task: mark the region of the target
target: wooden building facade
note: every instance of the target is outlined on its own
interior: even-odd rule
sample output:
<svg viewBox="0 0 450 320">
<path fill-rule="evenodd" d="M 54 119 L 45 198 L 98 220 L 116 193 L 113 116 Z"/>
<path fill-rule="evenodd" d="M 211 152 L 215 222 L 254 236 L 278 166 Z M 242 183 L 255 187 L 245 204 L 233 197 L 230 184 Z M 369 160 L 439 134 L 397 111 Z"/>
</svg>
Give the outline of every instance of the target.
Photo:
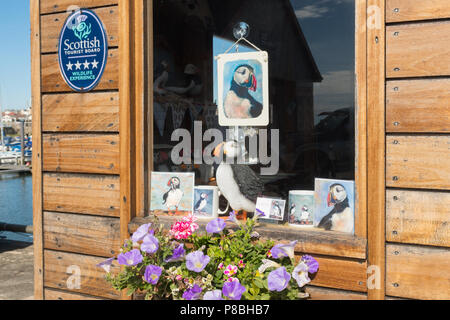
<svg viewBox="0 0 450 320">
<path fill-rule="evenodd" d="M 152 0 L 31 0 L 32 91 L 33 111 L 33 199 L 34 203 L 35 299 L 126 299 L 125 295 L 114 291 L 104 279 L 104 271 L 95 264 L 117 254 L 121 244 L 137 226 L 146 220 L 149 177 L 153 155 L 151 134 L 153 130 L 152 93 L 152 21 Z M 308 289 L 313 299 L 387 299 L 391 298 L 450 299 L 450 208 L 450 135 L 450 96 L 450 48 L 448 44 L 450 29 L 450 3 L 446 0 L 355 0 L 356 10 L 356 164 L 355 179 L 357 196 L 356 205 L 355 235 L 311 231 L 281 232 L 276 227 L 260 229 L 262 236 L 283 240 L 298 239 L 297 252 L 311 254 L 319 260 L 320 270 Z M 109 49 L 108 62 L 100 84 L 90 93 L 73 93 L 60 75 L 57 54 L 59 32 L 67 16 L 77 7 L 93 9 L 104 23 L 108 35 Z M 81 283 L 73 283 L 73 275 L 80 276 Z"/>
</svg>

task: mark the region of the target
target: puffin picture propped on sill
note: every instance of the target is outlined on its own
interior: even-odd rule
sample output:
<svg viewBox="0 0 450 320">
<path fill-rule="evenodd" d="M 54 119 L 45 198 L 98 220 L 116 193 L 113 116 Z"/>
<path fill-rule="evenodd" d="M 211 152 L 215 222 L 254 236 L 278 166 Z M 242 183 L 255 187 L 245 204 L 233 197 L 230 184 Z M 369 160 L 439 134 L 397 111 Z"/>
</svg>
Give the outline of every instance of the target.
<svg viewBox="0 0 450 320">
<path fill-rule="evenodd" d="M 187 215 L 193 211 L 194 176 L 194 173 L 188 172 L 189 173 L 175 172 L 152 172 L 151 183 L 151 203 L 150 208 L 152 213 L 159 214 L 166 213 L 170 215 Z"/>
<path fill-rule="evenodd" d="M 221 193 L 228 202 L 231 208 L 238 213 L 241 211 L 241 216 L 245 218 L 248 213 L 254 213 L 256 209 L 256 199 L 263 194 L 264 188 L 264 184 L 252 169 L 248 166 L 244 164 L 235 164 L 242 153 L 241 145 L 232 139 L 231 141 L 223 142 L 216 147 L 214 151 L 214 156 L 220 157 L 222 152 L 229 160 L 233 159 L 233 163 L 227 163 L 223 161 L 220 163 L 216 171 L 216 179 L 217 185 Z"/>
<path fill-rule="evenodd" d="M 317 227 L 327 230 L 349 233 L 354 233 L 354 181 L 321 179 L 316 179 L 315 187 L 316 191 L 315 198 L 316 203 Z M 324 196 L 326 191 L 327 193 L 326 197 Z"/>
</svg>

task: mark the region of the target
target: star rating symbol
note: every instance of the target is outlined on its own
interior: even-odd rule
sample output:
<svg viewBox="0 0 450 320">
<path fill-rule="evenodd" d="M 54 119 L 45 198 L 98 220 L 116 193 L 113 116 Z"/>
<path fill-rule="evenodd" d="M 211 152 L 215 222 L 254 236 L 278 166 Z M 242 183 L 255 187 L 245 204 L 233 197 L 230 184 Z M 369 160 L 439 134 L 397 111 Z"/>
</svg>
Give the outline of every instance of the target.
<svg viewBox="0 0 450 320">
<path fill-rule="evenodd" d="M 78 60 L 76 64 L 75 63 L 76 70 L 81 70 L 81 65 L 82 65 Z"/>
<path fill-rule="evenodd" d="M 86 59 L 84 63 L 83 62 L 84 68 L 85 69 L 89 69 L 89 66 L 90 64 Z"/>
<path fill-rule="evenodd" d="M 92 69 L 97 68 L 98 68 L 99 61 L 98 63 L 95 58 L 94 61 L 90 64 L 92 64 Z"/>
<path fill-rule="evenodd" d="M 67 66 L 67 70 L 72 70 L 73 65 L 69 60 L 69 63 L 65 66 Z"/>
</svg>

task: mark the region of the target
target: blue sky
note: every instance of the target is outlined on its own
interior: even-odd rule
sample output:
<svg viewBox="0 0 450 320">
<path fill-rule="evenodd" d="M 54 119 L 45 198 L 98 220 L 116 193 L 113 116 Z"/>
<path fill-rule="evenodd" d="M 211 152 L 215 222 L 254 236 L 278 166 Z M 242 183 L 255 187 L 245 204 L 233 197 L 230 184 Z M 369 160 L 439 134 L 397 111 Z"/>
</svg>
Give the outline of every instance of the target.
<svg viewBox="0 0 450 320">
<path fill-rule="evenodd" d="M 2 42 L 0 53 L 0 99 L 3 109 L 20 109 L 29 105 L 31 94 L 31 85 L 30 48 L 30 21 L 29 0 L 16 0 L 12 1 L 0 0 L 0 38 Z"/>
</svg>

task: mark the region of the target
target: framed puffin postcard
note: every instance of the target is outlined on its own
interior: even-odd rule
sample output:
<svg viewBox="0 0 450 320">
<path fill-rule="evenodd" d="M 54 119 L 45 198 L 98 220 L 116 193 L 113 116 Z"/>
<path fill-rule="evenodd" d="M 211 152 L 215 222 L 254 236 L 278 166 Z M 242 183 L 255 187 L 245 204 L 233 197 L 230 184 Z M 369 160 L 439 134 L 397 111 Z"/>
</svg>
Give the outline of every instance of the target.
<svg viewBox="0 0 450 320">
<path fill-rule="evenodd" d="M 265 214 L 258 219 L 263 219 L 267 221 L 280 222 L 284 220 L 285 212 L 285 208 L 286 200 L 272 198 L 268 198 L 258 197 L 256 204 L 256 209 L 257 209 Z"/>
<path fill-rule="evenodd" d="M 173 215 L 186 216 L 193 212 L 194 188 L 195 174 L 192 172 L 152 172 L 151 177 L 151 196 L 150 211 L 156 215 L 166 214 Z"/>
<path fill-rule="evenodd" d="M 223 54 L 217 56 L 217 62 L 218 114 L 219 124 L 222 126 L 267 126 L 269 123 L 269 100 L 268 67 L 268 53 L 264 51 L 250 52 Z"/>
<path fill-rule="evenodd" d="M 354 224 L 355 192 L 354 181 L 316 178 L 315 181 L 315 189 L 314 200 L 315 204 L 314 213 L 314 226 L 327 230 L 336 231 L 354 234 Z"/>
<path fill-rule="evenodd" d="M 210 219 L 217 218 L 218 216 L 219 194 L 219 190 L 217 186 L 196 186 L 194 189 L 194 210 L 193 212 L 196 217 L 203 219 Z"/>
</svg>

